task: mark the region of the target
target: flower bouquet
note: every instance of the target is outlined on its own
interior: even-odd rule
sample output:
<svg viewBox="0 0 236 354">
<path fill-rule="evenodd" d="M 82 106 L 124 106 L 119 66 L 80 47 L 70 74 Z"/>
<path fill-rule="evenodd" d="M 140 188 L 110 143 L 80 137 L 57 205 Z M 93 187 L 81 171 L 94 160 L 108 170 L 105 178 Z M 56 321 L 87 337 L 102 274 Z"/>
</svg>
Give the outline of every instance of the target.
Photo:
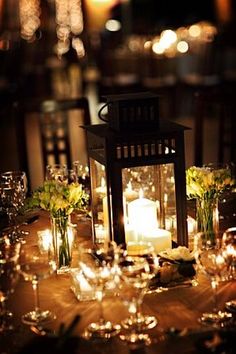
<svg viewBox="0 0 236 354">
<path fill-rule="evenodd" d="M 231 168 L 223 167 L 214 168 L 210 166 L 200 167 L 191 166 L 186 172 L 187 199 L 196 199 L 196 204 L 197 210 L 196 214 L 198 231 L 207 233 L 210 235 L 215 235 L 218 231 L 219 218 L 218 213 L 218 199 L 224 192 L 231 191 L 235 185 L 235 181 L 232 177 Z"/>
<path fill-rule="evenodd" d="M 49 211 L 52 224 L 52 242 L 57 261 L 58 268 L 70 266 L 71 258 L 72 241 L 70 238 L 69 226 L 71 213 L 75 210 L 84 209 L 88 200 L 88 196 L 84 191 L 79 183 L 75 182 L 70 184 L 63 182 L 52 180 L 46 180 L 42 186 L 35 190 L 32 196 L 28 201 L 28 207 L 33 208 L 40 208 L 44 210 Z"/>
</svg>

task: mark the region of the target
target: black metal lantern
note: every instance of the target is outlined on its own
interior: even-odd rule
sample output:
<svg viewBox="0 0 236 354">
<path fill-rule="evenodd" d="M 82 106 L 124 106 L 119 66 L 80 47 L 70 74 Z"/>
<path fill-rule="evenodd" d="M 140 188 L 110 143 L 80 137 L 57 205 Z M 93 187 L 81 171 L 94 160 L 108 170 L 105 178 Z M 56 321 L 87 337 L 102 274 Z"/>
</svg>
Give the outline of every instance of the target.
<svg viewBox="0 0 236 354">
<path fill-rule="evenodd" d="M 102 242 L 108 239 L 114 240 L 118 243 L 132 241 L 147 240 L 153 242 L 157 251 L 170 247 L 172 239 L 180 245 L 188 245 L 187 226 L 184 137 L 184 132 L 186 128 L 178 124 L 164 120 L 159 120 L 158 109 L 158 96 L 148 93 L 139 94 L 115 95 L 107 97 L 108 115 L 108 123 L 86 126 L 91 185 L 91 199 L 93 230 L 93 236 L 94 242 Z"/>
</svg>

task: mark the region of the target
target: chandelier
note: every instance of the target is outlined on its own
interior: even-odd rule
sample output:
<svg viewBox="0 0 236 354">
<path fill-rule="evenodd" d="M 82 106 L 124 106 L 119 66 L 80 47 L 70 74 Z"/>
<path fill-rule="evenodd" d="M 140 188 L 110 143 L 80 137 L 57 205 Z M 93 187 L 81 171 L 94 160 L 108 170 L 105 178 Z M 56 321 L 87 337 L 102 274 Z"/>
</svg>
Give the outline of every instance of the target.
<svg viewBox="0 0 236 354">
<path fill-rule="evenodd" d="M 82 41 L 79 37 L 83 30 L 83 17 L 81 4 L 81 0 L 54 0 L 55 4 L 55 11 L 56 31 L 58 40 L 56 47 L 56 51 L 59 57 L 69 51 L 70 47 L 74 48 L 79 58 L 84 56 L 85 54 L 84 46 Z M 33 41 L 36 32 L 39 28 L 41 23 L 40 19 L 41 11 L 41 0 L 19 0 L 19 12 L 21 28 L 21 37 L 28 41 Z"/>
</svg>

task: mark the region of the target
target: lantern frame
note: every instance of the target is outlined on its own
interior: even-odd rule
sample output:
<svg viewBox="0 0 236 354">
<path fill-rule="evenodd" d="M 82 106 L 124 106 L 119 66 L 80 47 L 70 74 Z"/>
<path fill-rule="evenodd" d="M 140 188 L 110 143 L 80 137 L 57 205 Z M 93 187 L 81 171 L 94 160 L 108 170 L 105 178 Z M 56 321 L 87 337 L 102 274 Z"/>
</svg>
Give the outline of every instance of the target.
<svg viewBox="0 0 236 354">
<path fill-rule="evenodd" d="M 85 127 L 87 138 L 88 159 L 96 161 L 105 167 L 106 188 L 107 198 L 108 204 L 109 238 L 115 241 L 119 244 L 125 242 L 124 214 L 123 205 L 122 169 L 143 166 L 149 166 L 173 163 L 174 167 L 175 193 L 176 207 L 177 241 L 178 245 L 188 246 L 187 221 L 186 184 L 185 169 L 184 131 L 188 128 L 179 124 L 165 120 L 160 121 L 156 129 L 142 129 L 134 130 L 129 129 L 120 131 L 115 130 L 107 124 L 90 125 Z M 92 219 L 93 241 L 97 243 L 95 228 L 93 206 L 93 194 L 92 197 Z M 93 171 L 90 164 L 91 192 L 93 189 Z"/>
</svg>

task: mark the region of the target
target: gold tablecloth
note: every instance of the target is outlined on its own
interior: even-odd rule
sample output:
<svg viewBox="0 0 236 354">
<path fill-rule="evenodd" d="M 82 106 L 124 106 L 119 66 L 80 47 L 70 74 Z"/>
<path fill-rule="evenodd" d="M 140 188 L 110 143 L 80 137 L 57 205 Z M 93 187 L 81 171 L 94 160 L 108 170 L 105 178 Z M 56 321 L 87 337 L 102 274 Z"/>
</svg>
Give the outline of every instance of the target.
<svg viewBox="0 0 236 354">
<path fill-rule="evenodd" d="M 158 319 L 159 323 L 157 327 L 150 331 L 153 338 L 160 338 L 163 331 L 169 328 L 174 327 L 181 330 L 186 328 L 193 329 L 201 328 L 198 322 L 199 315 L 204 311 L 211 310 L 213 306 L 212 291 L 208 279 L 200 277 L 198 286 L 194 287 L 183 287 L 175 288 L 159 293 L 153 293 L 145 295 L 142 308 L 144 313 L 155 315 Z M 41 309 L 48 309 L 54 312 L 57 316 L 56 320 L 48 325 L 47 327 L 53 330 L 57 330 L 62 322 L 68 325 L 76 315 L 82 316 L 73 334 L 80 335 L 89 323 L 98 319 L 99 313 L 99 308 L 96 301 L 78 301 L 71 289 L 71 278 L 69 274 L 58 275 L 56 274 L 45 280 L 40 281 L 39 285 L 40 305 Z M 30 282 L 26 282 L 21 278 L 14 292 L 10 297 L 8 304 L 9 309 L 13 311 L 14 315 L 13 321 L 15 328 L 13 332 L 6 335 L 0 334 L 0 354 L 5 353 L 10 354 L 17 353 L 23 345 L 36 336 L 29 327 L 21 322 L 21 316 L 34 308 L 34 300 L 32 286 Z M 105 297 L 104 302 L 104 312 L 105 318 L 118 323 L 128 316 L 127 310 L 118 297 L 110 295 Z M 236 282 L 221 283 L 218 293 L 218 299 L 220 307 L 224 306 L 225 302 L 236 298 Z M 125 343 L 120 341 L 117 337 L 102 346 L 97 352 L 102 353 L 129 353 L 130 348 Z M 39 221 L 24 227 L 30 231 L 31 235 L 37 235 L 37 231 L 42 230 L 49 227 L 49 218 L 47 213 L 40 213 Z M 78 222 L 77 232 L 78 244 L 84 240 L 89 240 L 91 236 L 91 225 L 89 221 Z M 157 340 L 157 343 L 142 350 L 146 353 L 172 353 Z M 178 353 L 177 346 L 173 352 Z M 91 348 L 89 353 L 92 353 Z"/>
</svg>

